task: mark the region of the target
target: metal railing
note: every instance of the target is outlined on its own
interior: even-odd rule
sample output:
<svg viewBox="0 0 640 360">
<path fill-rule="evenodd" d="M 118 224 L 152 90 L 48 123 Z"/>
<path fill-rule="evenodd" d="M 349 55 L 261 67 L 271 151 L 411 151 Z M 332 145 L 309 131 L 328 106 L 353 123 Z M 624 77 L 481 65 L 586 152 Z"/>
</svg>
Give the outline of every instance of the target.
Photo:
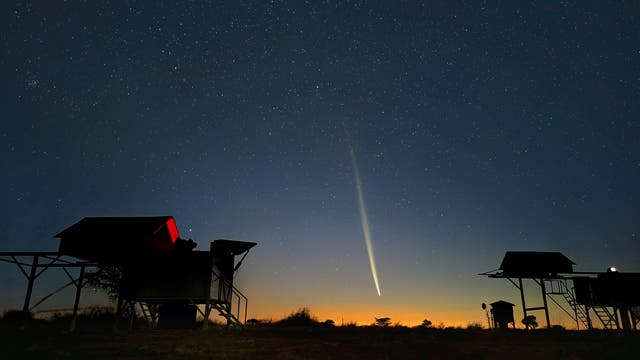
<svg viewBox="0 0 640 360">
<path fill-rule="evenodd" d="M 232 321 L 243 325 L 246 321 L 248 308 L 248 298 L 230 282 L 222 277 L 219 273 L 214 270 L 212 272 L 211 299 L 214 301 L 215 307 L 221 314 L 228 319 L 230 315 Z"/>
<path fill-rule="evenodd" d="M 591 328 L 590 320 L 586 312 L 577 302 L 573 288 L 569 288 L 566 279 L 548 279 L 547 295 L 561 295 L 573 311 L 571 312 L 563 307 L 559 302 L 555 300 L 553 296 L 548 296 L 552 301 L 575 322 L 578 329 L 579 329 L 581 324 L 586 328 Z"/>
</svg>

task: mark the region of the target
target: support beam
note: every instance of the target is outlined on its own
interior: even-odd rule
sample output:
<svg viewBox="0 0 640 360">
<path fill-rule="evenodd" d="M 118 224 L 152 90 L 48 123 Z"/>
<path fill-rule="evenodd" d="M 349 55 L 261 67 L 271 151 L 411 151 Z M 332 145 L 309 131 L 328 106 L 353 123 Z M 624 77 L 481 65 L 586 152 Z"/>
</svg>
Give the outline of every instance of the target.
<svg viewBox="0 0 640 360">
<path fill-rule="evenodd" d="M 130 318 L 129 319 L 129 329 L 127 330 L 131 331 L 133 328 L 136 313 L 135 304 L 135 300 L 131 300 L 129 303 Z"/>
<path fill-rule="evenodd" d="M 546 308 L 543 306 L 539 306 L 541 307 L 532 307 L 525 309 L 528 311 L 544 310 Z"/>
<path fill-rule="evenodd" d="M 116 310 L 114 322 L 113 326 L 113 330 L 115 333 L 118 329 L 119 321 L 122 314 L 123 300 L 121 294 L 118 294 L 118 297 L 116 305 Z"/>
<path fill-rule="evenodd" d="M 527 317 L 527 310 L 525 301 L 524 290 L 522 280 L 522 278 L 518 278 L 519 284 L 518 288 L 520 291 L 521 298 L 523 310 L 523 319 Z"/>
<path fill-rule="evenodd" d="M 76 327 L 76 323 L 79 303 L 84 280 L 85 266 L 81 266 L 78 279 L 75 281 L 76 291 L 74 302 L 73 312 L 71 322 L 70 328 L 70 332 L 74 332 Z"/>
<path fill-rule="evenodd" d="M 630 312 L 628 307 L 619 307 L 620 320 L 621 324 L 623 330 L 631 330 L 632 328 L 631 322 L 632 320 L 630 316 Z"/>
<path fill-rule="evenodd" d="M 34 281 L 36 277 L 36 273 L 39 257 L 38 255 L 33 256 L 33 260 L 28 278 L 28 282 L 27 289 L 23 306 L 23 313 L 29 313 L 29 307 L 33 289 Z"/>
<path fill-rule="evenodd" d="M 551 325 L 549 315 L 547 300 L 547 297 L 545 283 L 543 278 L 541 278 L 540 281 L 540 285 L 542 294 L 544 311 L 545 311 L 545 316 L 546 320 L 547 328 L 551 329 Z"/>
<path fill-rule="evenodd" d="M 209 299 L 207 299 L 205 304 L 205 308 L 203 316 L 203 322 L 202 329 L 208 329 L 209 323 L 209 319 L 211 311 L 211 305 Z"/>
</svg>

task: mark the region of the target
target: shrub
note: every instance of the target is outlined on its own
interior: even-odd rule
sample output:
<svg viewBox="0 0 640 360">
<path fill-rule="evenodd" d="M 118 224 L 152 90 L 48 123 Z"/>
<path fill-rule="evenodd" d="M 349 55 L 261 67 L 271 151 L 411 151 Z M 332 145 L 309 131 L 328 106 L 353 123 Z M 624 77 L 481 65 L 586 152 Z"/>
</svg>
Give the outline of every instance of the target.
<svg viewBox="0 0 640 360">
<path fill-rule="evenodd" d="M 253 318 L 246 321 L 246 325 L 257 326 L 261 326 L 270 325 L 272 324 L 272 320 L 270 319 L 257 319 Z"/>
<path fill-rule="evenodd" d="M 24 312 L 20 310 L 9 310 L 5 311 L 0 319 L 0 327 L 14 330 L 17 329 L 22 330 L 26 328 L 32 326 L 38 322 L 34 317 L 33 313 L 29 312 Z"/>
<path fill-rule="evenodd" d="M 33 313 L 29 312 L 24 312 L 20 310 L 9 310 L 4 312 L 2 317 L 0 320 L 3 322 L 10 322 L 10 323 L 30 321 L 33 320 Z"/>
<path fill-rule="evenodd" d="M 424 319 L 421 325 L 419 325 L 420 327 L 425 328 L 431 328 L 433 325 L 431 321 L 427 319 Z"/>
<path fill-rule="evenodd" d="M 533 315 L 527 315 L 526 317 L 521 320 L 522 324 L 528 329 L 530 328 L 534 329 L 538 327 L 538 324 L 535 316 Z"/>
<path fill-rule="evenodd" d="M 113 301 L 117 300 L 119 292 L 120 281 L 122 278 L 123 269 L 119 266 L 101 266 L 96 272 L 90 272 L 85 275 L 89 285 L 96 289 L 102 290 L 106 292 L 109 298 Z"/>
<path fill-rule="evenodd" d="M 483 325 L 479 322 L 472 322 L 468 324 L 466 329 L 469 330 L 482 330 L 484 329 Z"/>
<path fill-rule="evenodd" d="M 309 308 L 304 307 L 299 309 L 285 318 L 276 322 L 276 325 L 287 326 L 313 326 L 319 323 L 317 319 L 313 316 L 312 316 Z"/>
<path fill-rule="evenodd" d="M 391 318 L 387 317 L 384 317 L 380 318 L 375 318 L 374 326 L 383 327 L 389 327 L 391 323 Z"/>
</svg>

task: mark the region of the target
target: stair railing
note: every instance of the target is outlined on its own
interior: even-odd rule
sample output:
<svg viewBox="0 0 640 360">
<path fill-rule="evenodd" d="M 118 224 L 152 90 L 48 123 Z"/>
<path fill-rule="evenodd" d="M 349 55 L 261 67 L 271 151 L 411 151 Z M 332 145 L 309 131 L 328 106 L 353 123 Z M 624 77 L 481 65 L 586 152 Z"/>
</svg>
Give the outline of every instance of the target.
<svg viewBox="0 0 640 360">
<path fill-rule="evenodd" d="M 236 321 L 243 325 L 246 321 L 248 308 L 248 298 L 230 282 L 222 277 L 217 271 L 212 270 L 212 287 L 211 298 L 221 306 L 215 307 L 220 310 L 224 309 L 225 312 L 234 317 Z"/>
<path fill-rule="evenodd" d="M 564 299 L 573 311 L 573 313 L 571 313 L 566 309 L 557 301 L 551 296 L 548 297 L 563 311 L 573 320 L 574 320 L 579 328 L 581 322 L 586 328 L 589 328 L 589 320 L 585 311 L 577 302 L 573 288 L 570 289 L 567 284 L 566 279 L 549 279 L 548 282 L 549 283 L 547 295 L 562 295 Z"/>
</svg>

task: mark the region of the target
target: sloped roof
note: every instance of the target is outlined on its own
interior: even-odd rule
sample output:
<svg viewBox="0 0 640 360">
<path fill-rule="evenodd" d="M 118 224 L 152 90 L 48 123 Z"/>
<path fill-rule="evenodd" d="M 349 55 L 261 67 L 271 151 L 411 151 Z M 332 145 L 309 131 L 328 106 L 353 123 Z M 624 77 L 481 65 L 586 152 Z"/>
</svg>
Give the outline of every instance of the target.
<svg viewBox="0 0 640 360">
<path fill-rule="evenodd" d="M 213 242 L 211 246 L 219 246 L 223 248 L 230 253 L 235 256 L 243 253 L 249 250 L 258 244 L 254 242 L 249 242 L 232 240 L 218 239 Z"/>
<path fill-rule="evenodd" d="M 509 302 L 503 300 L 499 300 L 499 301 L 494 302 L 490 304 L 493 307 L 498 307 L 511 306 L 515 306 L 515 305 Z"/>
<path fill-rule="evenodd" d="M 151 216 L 149 217 L 86 217 L 77 222 L 54 236 L 54 238 L 73 237 L 88 237 L 95 238 L 96 236 L 103 237 L 111 237 L 115 235 L 121 236 L 124 234 L 130 234 L 133 236 L 148 236 L 153 234 L 174 217 L 170 216 Z"/>
<path fill-rule="evenodd" d="M 499 269 L 502 270 L 503 277 L 546 277 L 561 273 L 572 273 L 574 262 L 559 252 L 514 251 L 507 251 L 503 259 Z"/>
<path fill-rule="evenodd" d="M 168 251 L 173 250 L 173 243 L 179 235 L 173 216 L 153 216 L 149 217 L 86 217 L 53 236 L 60 239 L 59 252 L 84 259 L 93 260 L 116 259 L 128 256 L 127 254 L 131 254 L 149 251 Z"/>
</svg>

